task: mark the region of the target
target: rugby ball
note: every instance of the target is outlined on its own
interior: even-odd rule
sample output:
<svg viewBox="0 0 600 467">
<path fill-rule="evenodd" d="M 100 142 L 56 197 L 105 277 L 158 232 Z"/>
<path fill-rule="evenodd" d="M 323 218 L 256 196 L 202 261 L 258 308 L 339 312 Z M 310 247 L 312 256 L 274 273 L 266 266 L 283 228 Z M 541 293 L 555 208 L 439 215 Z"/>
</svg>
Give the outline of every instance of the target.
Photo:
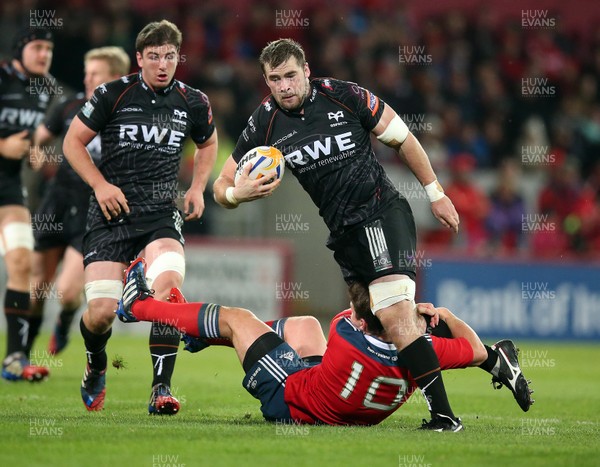
<svg viewBox="0 0 600 467">
<path fill-rule="evenodd" d="M 280 179 L 284 176 L 285 160 L 282 154 L 277 148 L 270 146 L 259 146 L 248 151 L 239 162 L 236 169 L 234 181 L 236 185 L 239 178 L 243 172 L 244 167 L 249 163 L 253 164 L 248 177 L 253 180 L 261 178 L 268 174 L 276 173 L 275 179 Z"/>
</svg>

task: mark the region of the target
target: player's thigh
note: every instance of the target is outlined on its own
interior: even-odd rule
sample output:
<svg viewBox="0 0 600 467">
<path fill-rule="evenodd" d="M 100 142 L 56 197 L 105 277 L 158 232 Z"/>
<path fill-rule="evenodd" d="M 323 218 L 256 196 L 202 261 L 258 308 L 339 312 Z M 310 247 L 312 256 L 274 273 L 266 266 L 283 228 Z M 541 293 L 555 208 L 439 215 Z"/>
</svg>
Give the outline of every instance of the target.
<svg viewBox="0 0 600 467">
<path fill-rule="evenodd" d="M 60 262 L 65 251 L 65 247 L 56 247 L 41 251 L 35 250 L 32 255 L 32 281 L 36 288 L 46 288 L 54 278 Z"/>
<path fill-rule="evenodd" d="M 4 206 L 0 206 L 0 231 L 8 224 L 14 222 L 18 222 L 31 223 L 30 213 L 28 209 L 24 206 L 18 205 L 6 205 Z"/>
<path fill-rule="evenodd" d="M 215 335 L 214 337 L 218 337 L 222 336 L 231 338 L 241 363 L 243 362 L 249 347 L 262 335 L 273 331 L 269 326 L 255 316 L 251 311 L 242 308 L 205 304 L 205 318 L 204 322 L 208 324 L 209 330 L 211 325 L 210 320 L 213 310 L 218 309 L 219 336 Z"/>
<path fill-rule="evenodd" d="M 258 345 L 253 345 L 249 350 L 249 359 L 248 368 L 242 384 L 249 393 L 261 402 L 261 410 L 266 420 L 273 421 L 286 421 L 291 420 L 291 414 L 284 398 L 285 383 L 288 376 L 296 372 L 314 365 L 303 361 L 297 353 L 286 343 L 274 333 L 269 333 L 258 340 Z"/>
<path fill-rule="evenodd" d="M 58 277 L 56 286 L 63 303 L 73 303 L 79 301 L 85 284 L 84 277 L 83 254 L 71 246 L 66 248 L 64 255 L 61 273 Z"/>
</svg>

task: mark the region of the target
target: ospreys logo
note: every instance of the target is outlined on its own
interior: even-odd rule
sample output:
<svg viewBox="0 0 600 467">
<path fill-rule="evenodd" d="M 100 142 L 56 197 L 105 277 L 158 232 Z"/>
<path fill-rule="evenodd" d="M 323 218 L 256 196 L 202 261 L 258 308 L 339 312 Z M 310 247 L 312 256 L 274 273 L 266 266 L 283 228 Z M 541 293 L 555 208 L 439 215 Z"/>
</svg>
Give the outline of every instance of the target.
<svg viewBox="0 0 600 467">
<path fill-rule="evenodd" d="M 174 109 L 173 113 L 174 112 L 172 121 L 178 123 L 180 123 L 186 126 L 187 112 L 182 110 Z"/>
<path fill-rule="evenodd" d="M 344 112 L 340 110 L 336 112 L 328 112 L 328 119 L 331 120 L 335 120 L 335 123 L 330 123 L 330 128 L 346 125 L 349 123 L 345 120 L 339 121 L 340 118 L 345 119 Z"/>
<path fill-rule="evenodd" d="M 328 118 L 329 120 L 334 119 L 336 120 L 336 123 L 339 119 L 344 117 L 343 111 L 339 110 L 341 111 L 333 112 L 328 112 Z"/>
</svg>

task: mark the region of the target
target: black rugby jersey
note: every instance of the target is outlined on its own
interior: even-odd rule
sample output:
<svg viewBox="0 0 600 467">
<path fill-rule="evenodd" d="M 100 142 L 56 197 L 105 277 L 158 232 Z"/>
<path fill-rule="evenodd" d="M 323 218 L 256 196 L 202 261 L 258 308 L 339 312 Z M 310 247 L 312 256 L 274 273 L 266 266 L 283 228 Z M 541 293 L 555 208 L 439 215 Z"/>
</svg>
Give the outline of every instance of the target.
<svg viewBox="0 0 600 467">
<path fill-rule="evenodd" d="M 375 156 L 370 139 L 371 132 L 381 117 L 385 104 L 377 96 L 354 83 L 328 78 L 319 78 L 311 80 L 311 88 L 303 106 L 304 114 L 284 110 L 279 107 L 272 95 L 268 96 L 253 113 L 239 139 L 232 155 L 237 163 L 245 153 L 254 147 L 264 145 L 277 147 L 284 155 L 286 164 L 312 198 L 332 235 L 339 235 L 347 228 L 368 219 L 383 208 L 393 199 L 397 199 L 399 194 Z"/>
<path fill-rule="evenodd" d="M 0 67 L 0 139 L 28 129 L 31 138 L 38 125 L 42 122 L 51 100 L 50 87 L 42 85 L 46 82 L 50 83 L 53 78 L 49 77 L 32 78 L 18 71 L 10 63 L 3 63 Z M 17 160 L 5 158 L 0 153 L 0 179 L 20 179 L 21 164 L 23 159 Z"/>
<path fill-rule="evenodd" d="M 154 92 L 142 79 L 140 72 L 100 85 L 78 113 L 82 122 L 92 130 L 101 134 L 102 156 L 98 168 L 109 183 L 118 186 L 123 192 L 128 202 L 132 217 L 171 210 L 175 204 L 174 200 L 177 187 L 177 179 L 183 146 L 188 135 L 197 145 L 204 142 L 213 134 L 214 126 L 210 104 L 207 95 L 175 79 L 167 88 Z M 95 197 L 90 206 L 90 216 L 104 219 Z"/>
<path fill-rule="evenodd" d="M 59 136 L 66 132 L 72 121 L 86 101 L 85 93 L 79 93 L 72 97 L 61 99 L 49 112 L 44 122 L 47 129 L 55 136 Z M 72 168 L 66 158 L 60 159 L 60 164 L 54 178 L 54 184 L 56 189 L 88 195 L 93 191 Z M 87 146 L 87 148 L 95 164 L 98 165 L 101 157 L 101 145 L 100 136 L 98 133 Z M 87 197 L 85 200 L 87 204 Z"/>
</svg>

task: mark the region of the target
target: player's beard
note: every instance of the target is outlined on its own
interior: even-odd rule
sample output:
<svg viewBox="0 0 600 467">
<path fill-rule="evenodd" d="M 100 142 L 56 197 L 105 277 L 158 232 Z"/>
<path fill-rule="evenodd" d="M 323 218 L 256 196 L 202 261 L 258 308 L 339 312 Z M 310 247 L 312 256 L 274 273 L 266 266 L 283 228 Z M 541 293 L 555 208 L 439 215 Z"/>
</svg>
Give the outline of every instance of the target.
<svg viewBox="0 0 600 467">
<path fill-rule="evenodd" d="M 292 112 L 298 112 L 302 111 L 305 102 L 308 95 L 310 91 L 310 86 L 308 78 L 306 78 L 305 81 L 305 89 L 304 93 L 300 96 L 299 104 L 295 107 L 286 109 L 287 111 Z"/>
</svg>

